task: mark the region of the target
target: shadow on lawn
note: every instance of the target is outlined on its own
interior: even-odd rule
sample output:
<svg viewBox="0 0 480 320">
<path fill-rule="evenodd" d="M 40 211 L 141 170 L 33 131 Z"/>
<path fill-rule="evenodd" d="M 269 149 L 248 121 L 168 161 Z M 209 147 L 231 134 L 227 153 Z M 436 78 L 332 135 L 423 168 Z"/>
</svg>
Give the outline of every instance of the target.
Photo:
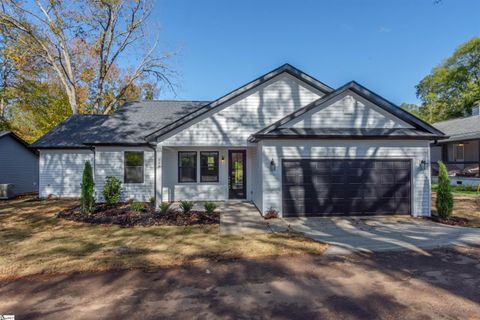
<svg viewBox="0 0 480 320">
<path fill-rule="evenodd" d="M 357 254 L 349 256 L 310 256 L 284 257 L 256 260 L 242 260 L 218 263 L 212 262 L 148 271 L 134 270 L 57 276 L 48 280 L 24 279 L 0 287 L 0 294 L 8 293 L 19 299 L 27 296 L 32 298 L 25 304 L 19 302 L 10 310 L 22 318 L 55 316 L 59 317 L 77 314 L 83 310 L 83 314 L 106 318 L 116 318 L 137 315 L 145 319 L 163 317 L 194 318 L 204 317 L 223 318 L 343 318 L 368 319 L 388 317 L 417 318 L 435 318 L 439 316 L 468 318 L 480 302 L 478 294 L 479 271 L 475 266 L 478 262 L 479 247 L 465 253 L 452 250 L 435 250 L 428 256 L 411 252 L 375 254 Z M 92 309 L 83 309 L 87 305 Z"/>
</svg>

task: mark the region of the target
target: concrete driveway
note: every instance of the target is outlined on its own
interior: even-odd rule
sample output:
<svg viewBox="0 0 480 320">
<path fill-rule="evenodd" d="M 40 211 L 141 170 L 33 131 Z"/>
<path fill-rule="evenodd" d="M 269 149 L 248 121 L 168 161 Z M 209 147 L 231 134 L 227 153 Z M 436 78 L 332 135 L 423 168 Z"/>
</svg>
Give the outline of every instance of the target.
<svg viewBox="0 0 480 320">
<path fill-rule="evenodd" d="M 290 228 L 311 238 L 331 245 L 328 253 L 373 252 L 403 250 L 408 250 L 420 252 L 427 249 L 456 246 L 457 245 L 469 245 L 480 246 L 480 229 L 450 226 L 432 222 L 421 218 L 405 217 L 380 217 L 358 218 L 321 218 L 311 217 L 309 218 L 285 218 L 269 222 L 278 230 Z"/>
</svg>

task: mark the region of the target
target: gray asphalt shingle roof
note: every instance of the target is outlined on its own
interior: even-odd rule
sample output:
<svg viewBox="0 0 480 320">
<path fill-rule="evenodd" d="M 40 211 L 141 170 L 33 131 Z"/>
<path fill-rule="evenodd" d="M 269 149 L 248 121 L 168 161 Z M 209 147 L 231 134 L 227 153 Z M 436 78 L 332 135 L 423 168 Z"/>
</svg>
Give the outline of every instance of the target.
<svg viewBox="0 0 480 320">
<path fill-rule="evenodd" d="M 97 135 L 100 133 L 99 128 L 102 123 L 108 118 L 108 116 L 98 115 L 73 115 L 62 122 L 31 145 L 32 148 L 85 148 L 88 147 L 82 143 L 90 136 Z"/>
<path fill-rule="evenodd" d="M 146 144 L 145 135 L 185 116 L 208 102 L 200 101 L 176 101 L 167 100 L 163 101 L 132 101 L 125 104 L 110 116 L 102 115 L 75 115 L 62 122 L 56 127 L 32 144 L 31 147 L 36 148 L 85 148 L 89 145 L 96 144 Z"/>
<path fill-rule="evenodd" d="M 442 142 L 457 141 L 469 139 L 475 139 L 480 138 L 480 115 L 467 117 L 455 119 L 434 123 L 433 126 L 440 130 L 450 137 L 446 140 L 442 140 Z"/>
</svg>

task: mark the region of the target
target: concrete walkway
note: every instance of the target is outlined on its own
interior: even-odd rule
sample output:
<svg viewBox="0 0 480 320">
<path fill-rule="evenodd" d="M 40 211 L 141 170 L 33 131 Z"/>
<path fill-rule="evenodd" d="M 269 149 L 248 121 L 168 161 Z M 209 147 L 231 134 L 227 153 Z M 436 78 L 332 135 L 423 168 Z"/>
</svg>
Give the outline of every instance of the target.
<svg viewBox="0 0 480 320">
<path fill-rule="evenodd" d="M 268 226 L 258 210 L 252 203 L 239 201 L 228 201 L 221 204 L 219 208 L 221 213 L 220 222 L 220 234 L 225 235 L 238 235 L 256 233 L 264 233 L 269 232 Z"/>
<path fill-rule="evenodd" d="M 292 218 L 278 219 L 275 223 L 279 229 L 288 227 L 311 238 L 331 245 L 327 253 L 376 252 L 386 251 L 407 250 L 424 253 L 424 250 L 462 245 L 471 246 L 480 246 L 480 229 L 444 225 L 420 218 L 406 217 L 380 217 L 358 218 L 322 218 L 313 217 L 309 218 Z"/>
</svg>

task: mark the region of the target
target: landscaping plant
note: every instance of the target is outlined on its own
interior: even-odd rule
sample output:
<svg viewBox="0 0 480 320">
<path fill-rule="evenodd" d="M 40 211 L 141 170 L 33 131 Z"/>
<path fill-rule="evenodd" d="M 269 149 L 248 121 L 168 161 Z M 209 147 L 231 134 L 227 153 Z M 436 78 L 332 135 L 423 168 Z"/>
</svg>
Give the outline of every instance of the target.
<svg viewBox="0 0 480 320">
<path fill-rule="evenodd" d="M 94 196 L 94 182 L 93 178 L 92 167 L 89 160 L 85 162 L 81 186 L 81 192 L 80 203 L 82 212 L 87 213 L 92 213 L 94 208 L 95 203 Z"/>
<path fill-rule="evenodd" d="M 112 176 L 108 176 L 107 175 L 105 184 L 103 190 L 103 194 L 105 201 L 108 205 L 113 205 L 119 202 L 120 201 L 121 193 L 121 181 L 118 179 Z"/>
<path fill-rule="evenodd" d="M 159 207 L 161 214 L 165 215 L 166 214 L 169 212 L 171 204 L 170 202 L 162 202 Z"/>
<path fill-rule="evenodd" d="M 180 201 L 180 205 L 179 206 L 183 213 L 185 213 L 185 214 L 190 212 L 194 205 L 194 203 L 193 202 L 184 200 L 185 201 Z"/>
<path fill-rule="evenodd" d="M 204 205 L 205 210 L 208 214 L 212 214 L 217 207 L 218 207 L 216 203 L 212 202 L 206 202 Z"/>
<path fill-rule="evenodd" d="M 144 203 L 140 202 L 132 202 L 130 205 L 130 209 L 134 211 L 139 212 L 143 210 L 144 210 L 145 206 Z"/>
<path fill-rule="evenodd" d="M 279 214 L 277 210 L 272 207 L 270 207 L 267 211 L 264 216 L 265 219 L 271 219 L 278 218 Z"/>
<path fill-rule="evenodd" d="M 452 187 L 451 187 L 447 169 L 444 163 L 440 161 L 438 161 L 439 168 L 438 183 L 436 202 L 437 213 L 441 218 L 446 219 L 451 216 L 453 209 L 453 202 Z"/>
</svg>

